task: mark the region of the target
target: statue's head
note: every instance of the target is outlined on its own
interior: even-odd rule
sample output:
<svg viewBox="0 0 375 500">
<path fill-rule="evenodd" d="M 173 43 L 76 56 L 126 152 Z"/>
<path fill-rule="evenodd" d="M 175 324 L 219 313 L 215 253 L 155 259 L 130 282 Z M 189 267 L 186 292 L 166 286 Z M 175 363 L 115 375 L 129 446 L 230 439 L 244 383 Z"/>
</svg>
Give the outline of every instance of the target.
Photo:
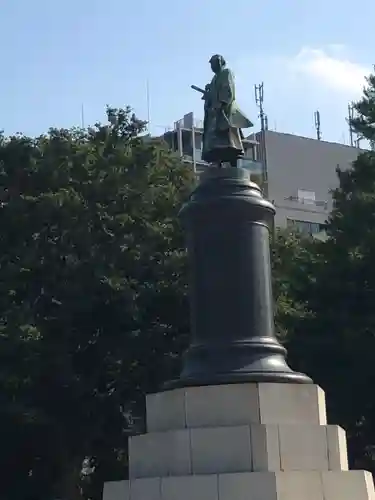
<svg viewBox="0 0 375 500">
<path fill-rule="evenodd" d="M 226 66 L 226 62 L 223 56 L 216 54 L 212 56 L 209 62 L 210 62 L 211 67 L 212 71 L 216 74 L 221 71 L 221 69 L 225 67 Z"/>
</svg>

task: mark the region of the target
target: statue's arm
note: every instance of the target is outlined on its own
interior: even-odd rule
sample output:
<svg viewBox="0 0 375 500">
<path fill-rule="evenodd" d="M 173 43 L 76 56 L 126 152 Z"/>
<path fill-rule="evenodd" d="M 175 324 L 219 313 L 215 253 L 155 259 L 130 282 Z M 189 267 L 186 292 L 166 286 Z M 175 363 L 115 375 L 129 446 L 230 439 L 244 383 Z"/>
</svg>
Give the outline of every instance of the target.
<svg viewBox="0 0 375 500">
<path fill-rule="evenodd" d="M 218 91 L 218 99 L 222 104 L 227 105 L 231 104 L 234 100 L 235 96 L 235 91 L 233 74 L 229 69 L 225 69 L 220 76 L 220 83 Z"/>
</svg>

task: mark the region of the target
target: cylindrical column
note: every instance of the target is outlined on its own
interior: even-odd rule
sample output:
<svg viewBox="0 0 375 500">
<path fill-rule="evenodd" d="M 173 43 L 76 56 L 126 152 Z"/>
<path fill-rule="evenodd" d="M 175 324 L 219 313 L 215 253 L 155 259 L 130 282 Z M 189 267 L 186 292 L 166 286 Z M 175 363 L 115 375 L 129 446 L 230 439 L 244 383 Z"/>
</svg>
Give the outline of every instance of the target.
<svg viewBox="0 0 375 500">
<path fill-rule="evenodd" d="M 209 170 L 180 213 L 186 233 L 190 272 L 191 316 L 191 345 L 184 357 L 183 369 L 179 380 L 167 384 L 166 388 L 193 385 L 221 384 L 254 381 L 309 383 L 310 379 L 305 375 L 293 372 L 285 362 L 286 351 L 275 338 L 269 242 L 269 232 L 272 225 L 275 212 L 273 205 L 262 197 L 259 187 L 250 181 L 250 175 L 246 170 L 238 168 Z"/>
</svg>

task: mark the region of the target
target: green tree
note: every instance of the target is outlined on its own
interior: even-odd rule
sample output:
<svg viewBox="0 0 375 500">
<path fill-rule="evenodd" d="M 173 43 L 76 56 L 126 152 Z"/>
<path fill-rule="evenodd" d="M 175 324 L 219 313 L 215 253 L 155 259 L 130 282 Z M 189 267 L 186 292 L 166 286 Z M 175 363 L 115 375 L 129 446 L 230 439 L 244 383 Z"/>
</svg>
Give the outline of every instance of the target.
<svg viewBox="0 0 375 500">
<path fill-rule="evenodd" d="M 295 335 L 291 342 L 292 357 L 300 364 L 299 368 L 308 372 L 327 392 L 328 413 L 333 422 L 341 424 L 348 431 L 350 460 L 354 467 L 362 467 L 375 471 L 373 452 L 375 444 L 375 401 L 371 393 L 375 380 L 375 203 L 375 152 L 363 152 L 348 170 L 337 169 L 339 187 L 333 191 L 333 209 L 328 221 L 328 240 L 318 246 L 317 258 L 313 273 L 315 280 L 311 284 L 308 306 L 311 312 L 310 317 L 300 325 L 304 335 Z M 375 139 L 375 75 L 368 77 L 368 85 L 361 100 L 355 105 L 359 115 L 352 123 L 354 130 L 371 142 Z"/>
<path fill-rule="evenodd" d="M 354 106 L 356 111 L 356 115 L 350 124 L 355 132 L 362 138 L 367 139 L 370 143 L 374 143 L 375 137 L 375 74 L 370 74 L 367 78 L 367 84 L 363 91 L 363 96 Z"/>
<path fill-rule="evenodd" d="M 287 343 L 290 334 L 298 329 L 301 322 L 304 318 L 308 317 L 309 313 L 307 305 L 309 297 L 310 282 L 314 279 L 313 272 L 315 260 L 315 251 L 317 244 L 313 239 L 292 231 L 283 229 L 277 229 L 271 243 L 273 290 L 275 301 L 275 317 L 276 331 L 281 341 Z"/>
<path fill-rule="evenodd" d="M 51 129 L 48 134 L 35 139 L 23 136 L 0 137 L 0 347 L 0 426 L 2 433 L 0 460 L 2 475 L 0 498 L 5 500 L 66 498 L 70 500 L 81 498 L 79 487 L 83 460 L 94 473 L 90 475 L 91 497 L 100 499 L 102 479 L 110 480 L 123 475 L 126 463 L 126 442 L 129 429 L 133 430 L 141 413 L 143 393 L 155 390 L 163 380 L 176 374 L 178 357 L 186 342 L 188 315 L 184 245 L 176 214 L 192 187 L 192 173 L 161 142 L 142 135 L 146 124 L 132 115 L 130 109 L 107 109 L 108 124 L 99 124 L 88 130 Z"/>
</svg>

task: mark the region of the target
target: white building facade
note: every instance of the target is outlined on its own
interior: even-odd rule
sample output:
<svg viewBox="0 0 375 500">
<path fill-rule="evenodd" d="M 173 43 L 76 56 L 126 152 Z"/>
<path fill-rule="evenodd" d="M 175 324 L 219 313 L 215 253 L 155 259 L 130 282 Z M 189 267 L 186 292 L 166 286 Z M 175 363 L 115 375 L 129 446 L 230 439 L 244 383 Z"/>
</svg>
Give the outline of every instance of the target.
<svg viewBox="0 0 375 500">
<path fill-rule="evenodd" d="M 254 135 L 259 141 L 264 135 L 265 153 L 260 160 L 264 163 L 267 174 L 267 196 L 274 204 L 277 210 L 275 221 L 277 227 L 293 227 L 309 234 L 316 234 L 322 231 L 328 216 L 332 208 L 332 198 L 331 191 L 338 186 L 337 167 L 348 169 L 362 150 L 342 144 L 330 142 L 270 131 L 265 131 Z"/>
</svg>

